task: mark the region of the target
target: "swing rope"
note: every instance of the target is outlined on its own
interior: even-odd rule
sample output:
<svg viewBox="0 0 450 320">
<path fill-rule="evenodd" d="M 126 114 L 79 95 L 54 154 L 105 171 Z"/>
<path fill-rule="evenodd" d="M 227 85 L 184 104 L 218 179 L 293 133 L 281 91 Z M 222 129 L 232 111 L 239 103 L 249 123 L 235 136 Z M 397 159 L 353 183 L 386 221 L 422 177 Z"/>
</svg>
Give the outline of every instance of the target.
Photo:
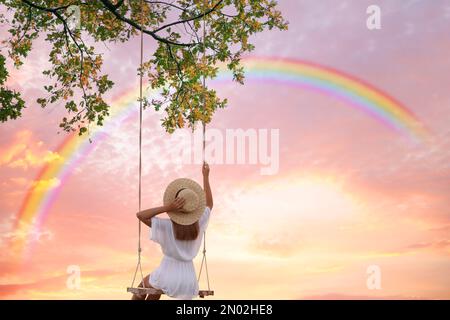
<svg viewBox="0 0 450 320">
<path fill-rule="evenodd" d="M 143 65 L 143 16 L 144 12 L 141 10 L 141 17 L 140 40 L 140 85 L 139 92 L 140 96 L 139 101 L 139 170 L 138 204 L 139 212 L 141 211 L 142 197 L 142 158 L 142 133 L 143 111 L 143 73 L 142 69 Z M 142 269 L 141 260 L 141 254 L 142 250 L 141 243 L 142 223 L 139 219 L 138 226 L 138 260 L 136 268 L 131 286 L 133 288 L 138 271 L 140 272 L 142 281 L 143 288 L 145 289 L 145 283 Z M 142 10 L 143 7 L 143 0 L 140 0 L 140 6 Z"/>
<path fill-rule="evenodd" d="M 143 112 L 143 18 L 144 10 L 142 10 L 144 4 L 144 0 L 140 0 L 141 12 L 140 44 L 140 65 L 139 102 L 139 167 L 138 169 L 139 173 L 138 202 L 139 212 L 141 211 L 142 199 L 142 134 Z M 138 259 L 132 282 L 131 287 L 127 289 L 129 292 L 136 293 L 144 293 L 146 288 L 142 269 L 141 256 L 142 249 L 141 244 L 142 223 L 139 219 L 138 226 Z M 208 290 L 199 290 L 199 296 L 203 298 L 206 295 L 212 295 L 214 291 L 211 291 L 206 256 L 206 230 L 203 233 L 203 256 L 197 281 L 199 282 L 203 269 L 203 265 L 205 265 L 205 274 L 206 272 Z M 205 137 L 206 129 L 205 121 L 202 121 L 203 142 L 202 149 L 203 164 L 205 164 L 205 149 L 206 141 Z M 205 60 L 205 41 L 206 37 L 205 20 L 203 16 L 203 60 Z M 135 288 L 134 285 L 138 271 L 140 273 L 142 282 L 142 288 Z M 206 82 L 205 75 L 203 75 L 202 83 L 204 88 L 206 87 Z M 205 109 L 205 103 L 206 99 L 204 93 L 203 98 L 203 106 Z M 206 6 L 206 0 L 205 1 L 205 8 Z"/>
<path fill-rule="evenodd" d="M 211 291 L 210 288 L 209 276 L 207 264 L 206 251 L 206 229 L 203 233 L 203 252 L 202 250 L 203 255 L 197 281 L 199 282 L 200 280 L 203 268 L 203 265 L 205 265 L 205 272 L 206 274 L 208 291 Z M 203 140 L 202 149 L 202 154 L 203 166 L 205 163 L 205 154 L 206 138 L 205 139 L 206 132 L 206 125 L 203 119 L 202 122 L 202 136 Z M 206 39 L 206 31 L 205 16 L 203 16 L 203 56 L 202 58 L 204 64 L 205 60 L 206 52 L 206 47 L 205 43 Z M 206 87 L 206 78 L 203 72 L 202 78 L 202 82 L 204 90 Z M 205 91 L 203 97 L 203 106 L 205 112 L 205 108 L 206 102 Z M 206 9 L 207 0 L 204 0 L 204 8 L 203 10 L 205 13 Z"/>
</svg>

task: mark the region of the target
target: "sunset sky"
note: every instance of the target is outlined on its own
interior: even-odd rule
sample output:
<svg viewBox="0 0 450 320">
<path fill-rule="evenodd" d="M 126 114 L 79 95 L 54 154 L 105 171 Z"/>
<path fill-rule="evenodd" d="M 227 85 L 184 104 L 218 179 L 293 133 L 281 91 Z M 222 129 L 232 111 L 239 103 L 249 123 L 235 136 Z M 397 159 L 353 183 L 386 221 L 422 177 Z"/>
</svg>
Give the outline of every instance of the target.
<svg viewBox="0 0 450 320">
<path fill-rule="evenodd" d="M 224 134 L 227 129 L 279 129 L 279 171 L 272 175 L 261 175 L 261 164 L 210 164 L 214 204 L 207 238 L 210 281 L 216 299 L 392 299 L 401 298 L 450 299 L 450 41 L 450 2 L 446 0 L 352 0 L 279 0 L 280 10 L 290 23 L 288 31 L 267 31 L 252 38 L 256 48 L 251 56 L 299 59 L 338 70 L 361 80 L 401 101 L 430 131 L 431 139 L 416 141 L 344 102 L 314 91 L 281 84 L 248 80 L 244 86 L 221 81 L 213 84 L 220 96 L 229 98 L 228 107 L 218 111 L 208 128 Z M 126 289 L 131 283 L 136 261 L 138 223 L 135 214 L 138 209 L 138 114 L 134 111 L 119 121 L 111 120 L 102 134 L 98 135 L 89 149 L 75 154 L 77 158 L 64 181 L 57 177 L 40 181 L 35 180 L 43 168 L 64 159 L 56 149 L 68 137 L 57 128 L 65 112 L 60 104 L 41 109 L 34 101 L 44 93 L 43 85 L 49 82 L 41 73 L 48 64 L 48 45 L 39 40 L 23 67 L 12 71 L 8 86 L 22 91 L 28 105 L 20 119 L 0 124 L 0 299 L 130 299 Z M 201 181 L 201 167 L 196 164 L 176 163 L 171 155 L 178 142 L 160 127 L 160 115 L 149 109 L 144 113 L 143 152 L 143 208 L 161 205 L 164 188 L 173 178 L 188 177 Z M 135 92 L 138 84 L 139 42 L 137 38 L 127 43 L 101 46 L 106 70 L 116 84 L 108 100 L 113 104 L 123 94 Z M 37 186 L 58 192 L 39 228 L 20 229 L 19 213 L 28 191 Z M 159 247 L 149 240 L 149 230 L 145 228 L 142 236 L 144 272 L 149 273 L 157 266 L 162 256 Z M 366 28 L 366 8 L 372 4 L 380 5 L 382 12 L 382 29 L 371 31 Z M 378 265 L 381 275 L 381 289 L 370 290 L 367 285 L 367 268 Z M 67 288 L 67 268 L 72 265 L 79 266 L 81 273 L 81 288 Z M 146 56 L 150 57 L 156 43 L 146 37 Z M 23 239 L 29 239 L 25 249 L 15 244 Z M 0 36 L 4 38 L 6 31 L 2 26 Z M 201 255 L 194 262 L 199 266 Z"/>
</svg>

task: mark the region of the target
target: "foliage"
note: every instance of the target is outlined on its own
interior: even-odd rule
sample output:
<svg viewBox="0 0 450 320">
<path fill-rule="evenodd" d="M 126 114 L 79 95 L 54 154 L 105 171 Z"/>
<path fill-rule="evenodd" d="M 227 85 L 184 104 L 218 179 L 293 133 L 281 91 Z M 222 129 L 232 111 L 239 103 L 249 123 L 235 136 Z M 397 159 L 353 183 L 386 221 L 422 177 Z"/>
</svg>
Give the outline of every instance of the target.
<svg viewBox="0 0 450 320">
<path fill-rule="evenodd" d="M 161 98 L 142 101 L 145 107 L 152 106 L 157 110 L 162 108 L 166 113 L 161 123 L 168 132 L 172 132 L 177 128 L 194 125 L 196 121 L 209 122 L 216 109 L 226 107 L 227 100 L 218 97 L 215 90 L 203 86 L 202 80 L 217 77 L 217 63 L 225 63 L 234 76 L 234 80 L 243 83 L 244 71 L 240 62 L 243 54 L 255 48 L 250 42 L 250 36 L 268 29 L 287 29 L 287 25 L 273 0 L 179 0 L 175 1 L 123 0 L 0 0 L 0 7 L 7 8 L 0 18 L 3 25 L 9 25 L 9 37 L 1 43 L 8 48 L 7 56 L 16 69 L 23 64 L 38 38 L 42 38 L 51 45 L 49 60 L 51 67 L 43 72 L 51 81 L 43 87 L 47 94 L 36 101 L 43 107 L 59 102 L 63 103 L 69 114 L 59 124 L 66 131 L 78 130 L 81 135 L 92 122 L 101 125 L 109 113 L 110 107 L 104 97 L 114 86 L 108 75 L 102 73 L 103 59 L 95 45 L 102 42 L 107 43 L 126 42 L 136 37 L 142 29 L 145 36 L 153 38 L 159 44 L 150 59 L 139 70 L 152 88 L 161 91 Z M 25 104 L 18 93 L 2 87 L 0 120 L 16 119 Z M 72 6 L 78 6 L 81 15 L 78 29 L 70 24 L 73 14 Z M 4 56 L 0 58 L 0 82 L 2 86 L 8 75 Z"/>
<path fill-rule="evenodd" d="M 21 115 L 21 110 L 24 108 L 25 104 L 20 95 L 21 94 L 17 92 L 4 87 L 5 82 L 8 77 L 8 72 L 5 66 L 5 57 L 2 55 L 0 55 L 0 121 L 3 122 L 7 121 L 9 119 L 15 119 Z"/>
</svg>

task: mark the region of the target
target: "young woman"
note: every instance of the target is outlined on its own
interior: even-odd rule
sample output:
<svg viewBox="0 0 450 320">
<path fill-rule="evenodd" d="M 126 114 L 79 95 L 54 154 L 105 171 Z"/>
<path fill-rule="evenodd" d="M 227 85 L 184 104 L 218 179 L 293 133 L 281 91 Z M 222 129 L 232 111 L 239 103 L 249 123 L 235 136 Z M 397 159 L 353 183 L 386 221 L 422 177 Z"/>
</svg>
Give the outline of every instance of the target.
<svg viewBox="0 0 450 320">
<path fill-rule="evenodd" d="M 151 228 L 150 239 L 160 245 L 164 255 L 158 268 L 144 278 L 145 288 L 154 288 L 171 297 L 182 299 L 191 299 L 198 295 L 198 285 L 193 260 L 196 256 L 201 245 L 203 233 L 206 229 L 213 204 L 213 200 L 209 180 L 209 165 L 205 162 L 202 167 L 203 181 L 203 190 L 199 184 L 192 180 L 184 178 L 171 182 L 164 193 L 163 206 L 145 210 L 137 213 L 138 219 Z M 142 295 L 133 294 L 132 300 L 158 300 L 162 294 Z M 170 219 L 163 219 L 155 216 L 164 212 L 168 214 Z M 138 286 L 143 287 L 143 282 Z"/>
</svg>

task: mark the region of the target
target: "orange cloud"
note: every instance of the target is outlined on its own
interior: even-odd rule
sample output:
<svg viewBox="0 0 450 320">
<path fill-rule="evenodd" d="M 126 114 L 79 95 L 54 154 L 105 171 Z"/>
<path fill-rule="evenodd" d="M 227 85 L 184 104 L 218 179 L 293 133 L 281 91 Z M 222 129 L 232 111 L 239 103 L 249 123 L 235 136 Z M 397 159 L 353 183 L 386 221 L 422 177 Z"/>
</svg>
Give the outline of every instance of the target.
<svg viewBox="0 0 450 320">
<path fill-rule="evenodd" d="M 27 179 L 22 177 L 12 177 L 14 178 L 10 178 L 9 181 L 18 186 L 28 186 L 30 184 L 30 180 Z"/>
<path fill-rule="evenodd" d="M 365 259 L 397 257 L 407 255 L 412 255 L 416 254 L 420 252 L 431 252 L 439 254 L 450 255 L 450 240 L 446 239 L 440 239 L 442 240 L 437 240 L 425 242 L 421 242 L 415 243 L 399 249 L 390 251 L 374 252 L 369 253 L 358 256 Z"/>
<path fill-rule="evenodd" d="M 6 166 L 9 168 L 19 168 L 25 170 L 29 168 L 35 168 L 47 163 L 61 160 L 61 156 L 59 154 L 52 151 L 43 149 L 44 145 L 43 141 L 36 141 L 33 137 L 32 131 L 24 130 L 18 132 L 11 143 L 0 151 L 0 166 Z"/>
<path fill-rule="evenodd" d="M 24 130 L 26 131 L 21 131 L 17 133 L 13 142 L 8 146 L 0 151 L 0 166 L 11 162 L 13 158 L 17 156 L 23 152 L 27 148 L 27 144 L 29 141 L 32 134 L 31 131 Z"/>
<path fill-rule="evenodd" d="M 102 296 L 103 293 L 105 298 L 109 298 L 112 292 L 117 295 L 117 291 L 125 291 L 122 284 L 117 279 L 122 276 L 122 272 L 113 270 L 94 270 L 92 271 L 82 271 L 80 275 L 81 277 L 81 286 L 79 289 L 71 290 L 67 288 L 66 284 L 69 274 L 60 274 L 39 279 L 35 281 L 27 282 L 4 283 L 0 285 L 0 299 L 22 299 L 26 297 L 30 299 L 48 298 L 57 299 L 67 299 L 68 297 L 74 299 L 81 298 L 85 298 L 89 296 Z"/>
<path fill-rule="evenodd" d="M 46 191 L 60 185 L 60 180 L 57 178 L 51 178 L 49 179 L 45 179 L 37 180 L 33 182 L 33 187 L 34 187 L 36 191 Z"/>
<path fill-rule="evenodd" d="M 448 239 L 440 239 L 442 240 L 438 240 L 427 242 L 422 242 L 413 244 L 407 247 L 406 250 L 414 252 L 419 251 L 427 250 L 429 251 L 433 251 L 441 253 L 450 254 L 450 240 Z"/>
<path fill-rule="evenodd" d="M 273 256 L 286 257 L 293 256 L 301 250 L 303 246 L 301 241 L 298 236 L 291 235 L 286 233 L 281 233 L 276 235 L 254 236 L 250 242 L 250 250 L 255 253 L 267 254 Z"/>
<path fill-rule="evenodd" d="M 391 296 L 371 295 L 356 295 L 337 293 L 330 293 L 326 294 L 314 295 L 302 297 L 299 299 L 312 300 L 421 300 L 426 299 L 422 297 L 393 295 Z"/>
<path fill-rule="evenodd" d="M 305 270 L 309 273 L 315 274 L 330 273 L 341 271 L 343 268 L 343 266 L 342 265 L 332 264 L 331 265 L 327 265 L 310 267 L 309 267 Z"/>
<path fill-rule="evenodd" d="M 25 170 L 31 167 L 38 167 L 44 164 L 55 161 L 60 160 L 61 156 L 57 153 L 51 151 L 47 151 L 36 153 L 30 150 L 26 150 L 23 156 L 9 163 L 7 167 L 14 168 L 21 168 Z"/>
</svg>

